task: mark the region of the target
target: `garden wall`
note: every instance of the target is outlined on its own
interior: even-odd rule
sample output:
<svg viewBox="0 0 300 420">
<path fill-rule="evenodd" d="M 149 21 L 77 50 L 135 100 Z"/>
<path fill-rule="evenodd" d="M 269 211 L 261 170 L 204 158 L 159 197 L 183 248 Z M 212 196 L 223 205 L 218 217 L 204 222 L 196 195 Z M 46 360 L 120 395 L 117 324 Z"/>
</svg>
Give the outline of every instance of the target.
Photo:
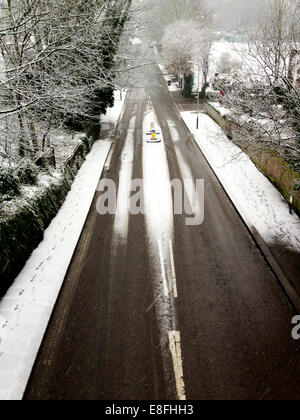
<svg viewBox="0 0 300 420">
<path fill-rule="evenodd" d="M 293 204 L 293 208 L 300 217 L 300 191 L 297 192 L 296 185 L 300 185 L 300 174 L 292 169 L 288 162 L 281 158 L 273 155 L 275 152 L 258 150 L 254 152 L 248 152 L 248 154 L 251 159 L 260 169 L 265 175 L 265 176 L 277 187 L 289 203 L 292 195 L 294 197 Z M 226 133 L 232 139 L 232 124 L 226 116 L 222 116 L 220 112 L 207 102 L 205 105 L 208 114 Z"/>
<path fill-rule="evenodd" d="M 205 105 L 206 111 L 209 116 L 228 134 L 231 133 L 231 124 L 227 117 L 226 116 L 222 116 L 221 113 L 208 102 L 206 102 Z"/>
</svg>

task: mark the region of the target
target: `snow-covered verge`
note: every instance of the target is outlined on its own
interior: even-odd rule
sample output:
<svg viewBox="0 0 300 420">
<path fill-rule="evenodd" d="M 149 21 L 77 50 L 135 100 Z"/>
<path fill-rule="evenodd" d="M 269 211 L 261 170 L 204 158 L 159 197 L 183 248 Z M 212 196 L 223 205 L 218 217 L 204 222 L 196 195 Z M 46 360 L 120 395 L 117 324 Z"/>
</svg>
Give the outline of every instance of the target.
<svg viewBox="0 0 300 420">
<path fill-rule="evenodd" d="M 60 172 L 53 169 L 48 169 L 43 172 L 37 169 L 33 172 L 37 177 L 33 185 L 25 185 L 21 184 L 21 178 L 15 178 L 19 180 L 18 189 L 15 186 L 14 194 L 0 194 L 1 203 L 0 212 L 0 240 L 2 251 L 0 254 L 0 298 L 6 290 L 13 282 L 16 277 L 24 266 L 31 253 L 38 245 L 42 241 L 44 232 L 61 207 L 70 189 L 74 179 L 87 154 L 92 149 L 93 141 L 86 138 L 82 142 L 68 167 Z M 1 176 L 2 193 L 9 184 L 2 180 L 6 177 Z"/>
<path fill-rule="evenodd" d="M 26 265 L 6 295 L 0 303 L 0 400 L 22 399 L 27 382 L 55 303 L 83 227 L 102 171 L 111 146 L 111 140 L 96 142 L 87 158 L 86 162 L 83 164 L 61 209 L 45 233 L 43 241 L 33 253 Z"/>
<path fill-rule="evenodd" d="M 182 112 L 182 118 L 193 134 L 197 143 L 209 162 L 238 210 L 251 230 L 253 226 L 268 245 L 278 244 L 300 255 L 300 222 L 298 216 L 289 214 L 289 208 L 286 202 L 278 191 L 256 167 L 249 157 L 230 141 L 218 125 L 207 115 L 200 114 L 200 129 L 195 131 L 195 115 L 189 112 Z"/>
<path fill-rule="evenodd" d="M 238 116 L 220 104 L 212 102 L 207 102 L 205 106 L 208 114 L 226 133 L 230 135 L 233 142 L 243 150 L 268 178 L 281 192 L 287 200 L 291 200 L 291 196 L 293 196 L 293 209 L 300 214 L 300 195 L 297 191 L 300 180 L 299 165 L 299 154 L 293 148 L 287 154 L 287 150 L 279 145 L 276 147 L 265 138 L 265 133 L 274 129 L 274 125 L 277 125 L 276 130 L 280 130 L 279 125 L 284 126 L 284 122 L 280 121 L 276 122 L 261 116 L 260 119 L 244 115 Z M 261 130 L 261 140 L 255 139 L 253 133 L 259 126 Z M 236 144 L 236 138 L 240 139 Z"/>
<path fill-rule="evenodd" d="M 97 141 L 94 145 L 78 173 L 70 191 L 62 207 L 44 234 L 44 239 L 28 260 L 26 265 L 0 303 L 0 400 L 18 400 L 22 398 L 33 366 L 45 332 L 64 279 L 78 241 L 94 196 L 97 185 L 112 144 L 111 139 Z M 114 107 L 109 109 L 105 118 L 105 123 L 115 126 L 120 119 L 125 99 L 125 94 L 121 101 L 117 101 Z"/>
</svg>

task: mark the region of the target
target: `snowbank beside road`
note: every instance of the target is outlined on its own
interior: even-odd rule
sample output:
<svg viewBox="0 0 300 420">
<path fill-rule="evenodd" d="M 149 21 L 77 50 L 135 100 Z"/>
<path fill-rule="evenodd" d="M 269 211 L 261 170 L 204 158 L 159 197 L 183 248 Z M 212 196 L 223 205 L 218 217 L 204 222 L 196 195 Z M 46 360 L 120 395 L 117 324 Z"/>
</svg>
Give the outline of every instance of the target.
<svg viewBox="0 0 300 420">
<path fill-rule="evenodd" d="M 221 129 L 209 116 L 200 114 L 200 127 L 197 132 L 196 125 L 195 115 L 188 112 L 181 113 L 183 119 L 193 134 L 196 141 L 209 162 L 240 213 L 250 229 L 254 226 L 266 243 L 270 245 L 277 244 L 292 251 L 300 254 L 300 222 L 298 216 L 289 214 L 289 207 L 281 195 L 262 173 L 257 168 L 246 154 L 229 140 Z"/>
</svg>

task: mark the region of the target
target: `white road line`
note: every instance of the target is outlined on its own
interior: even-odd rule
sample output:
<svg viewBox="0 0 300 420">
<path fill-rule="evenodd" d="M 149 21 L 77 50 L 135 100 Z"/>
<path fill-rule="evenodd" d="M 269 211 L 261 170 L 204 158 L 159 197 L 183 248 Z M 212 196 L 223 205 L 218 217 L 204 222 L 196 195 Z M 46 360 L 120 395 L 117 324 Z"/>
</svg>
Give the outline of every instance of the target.
<svg viewBox="0 0 300 420">
<path fill-rule="evenodd" d="M 165 296 L 169 296 L 168 284 L 167 283 L 166 272 L 164 262 L 163 252 L 162 241 L 160 240 L 159 239 L 158 243 L 160 259 L 162 276 L 163 282 L 164 292 Z"/>
<path fill-rule="evenodd" d="M 172 279 L 173 285 L 173 289 L 174 297 L 177 298 L 178 298 L 177 282 L 176 275 L 175 264 L 174 260 L 174 256 L 172 240 L 170 238 L 169 243 L 170 256 L 171 266 Z"/>
<path fill-rule="evenodd" d="M 169 334 L 169 340 L 170 350 L 172 355 L 175 377 L 177 393 L 179 400 L 186 400 L 185 386 L 183 374 L 183 366 L 182 357 L 181 344 L 180 331 L 170 331 Z"/>
</svg>

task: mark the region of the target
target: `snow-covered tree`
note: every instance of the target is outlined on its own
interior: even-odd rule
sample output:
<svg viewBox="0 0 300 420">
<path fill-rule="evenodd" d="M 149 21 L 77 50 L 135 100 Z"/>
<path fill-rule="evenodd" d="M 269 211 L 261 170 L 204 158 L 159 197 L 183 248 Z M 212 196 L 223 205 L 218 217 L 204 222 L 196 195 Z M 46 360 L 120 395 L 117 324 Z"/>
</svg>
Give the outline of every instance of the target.
<svg viewBox="0 0 300 420">
<path fill-rule="evenodd" d="M 233 136 L 236 141 L 243 145 L 247 144 L 250 148 L 270 148 L 289 161 L 299 170 L 300 140 L 300 93 L 289 76 L 290 62 L 292 57 L 298 49 L 299 33 L 299 11 L 287 0 L 268 0 L 267 7 L 261 9 L 260 17 L 250 24 L 248 30 L 248 41 L 243 48 L 239 46 L 236 50 L 243 64 L 243 69 L 229 74 L 225 71 L 216 78 L 214 88 L 223 90 L 225 94 L 222 101 L 225 106 L 231 109 L 231 118 L 234 122 L 233 129 Z"/>
<path fill-rule="evenodd" d="M 233 130 L 233 135 L 236 141 L 254 148 L 262 147 L 264 149 L 268 147 L 276 151 L 280 155 L 289 160 L 299 171 L 300 137 L 300 93 L 290 80 L 289 73 L 289 67 L 292 53 L 298 47 L 299 13 L 292 7 L 290 2 L 286 0 L 269 0 L 268 7 L 262 10 L 260 19 L 253 23 L 248 30 L 248 41 L 244 48 L 239 48 L 238 52 L 243 63 L 243 72 L 239 71 L 225 75 L 219 75 L 215 82 L 215 88 L 223 90 L 226 94 L 222 100 L 225 106 L 231 109 L 231 117 L 234 121 Z"/>
<path fill-rule="evenodd" d="M 166 27 L 162 41 L 162 55 L 165 64 L 171 72 L 177 75 L 187 74 L 191 74 L 192 68 L 190 61 L 192 60 L 196 50 L 198 40 L 200 39 L 198 26 L 194 21 L 180 20 L 171 24 Z"/>
<path fill-rule="evenodd" d="M 246 53 L 251 60 L 256 62 L 259 72 L 266 77 L 270 85 L 285 84 L 289 84 L 288 75 L 289 64 L 292 51 L 298 48 L 300 26 L 299 13 L 289 0 L 269 0 L 266 7 L 262 8 L 259 16 L 248 25 L 247 32 L 248 41 Z"/>
<path fill-rule="evenodd" d="M 190 79 L 189 77 L 195 70 L 194 66 L 190 61 L 195 61 L 199 67 L 202 78 L 202 85 L 201 87 L 204 95 L 207 84 L 210 64 L 210 56 L 213 38 L 208 26 L 202 27 L 195 21 L 182 20 L 178 20 L 166 27 L 162 41 L 162 56 L 165 64 L 170 71 L 178 76 L 184 75 L 186 79 Z"/>
<path fill-rule="evenodd" d="M 128 16 L 131 0 L 87 0 L 59 0 L 52 2 L 41 0 L 7 0 L 1 7 L 0 47 L 4 62 L 0 87 L 0 121 L 9 121 L 9 132 L 2 132 L 1 145 L 6 144 L 9 136 L 14 140 L 18 139 L 18 151 L 20 156 L 28 155 L 34 158 L 45 145 L 45 139 L 48 138 L 51 127 L 67 123 L 79 125 L 91 124 L 99 121 L 99 116 L 113 100 L 113 90 L 116 64 L 114 60 L 123 28 Z"/>
<path fill-rule="evenodd" d="M 149 35 L 155 38 L 160 43 L 166 26 L 167 26 L 181 20 L 190 21 L 194 21 L 203 26 L 208 24 L 211 20 L 212 14 L 209 1 L 207 0 L 147 0 L 152 10 L 151 11 L 152 18 L 149 23 Z"/>
</svg>

